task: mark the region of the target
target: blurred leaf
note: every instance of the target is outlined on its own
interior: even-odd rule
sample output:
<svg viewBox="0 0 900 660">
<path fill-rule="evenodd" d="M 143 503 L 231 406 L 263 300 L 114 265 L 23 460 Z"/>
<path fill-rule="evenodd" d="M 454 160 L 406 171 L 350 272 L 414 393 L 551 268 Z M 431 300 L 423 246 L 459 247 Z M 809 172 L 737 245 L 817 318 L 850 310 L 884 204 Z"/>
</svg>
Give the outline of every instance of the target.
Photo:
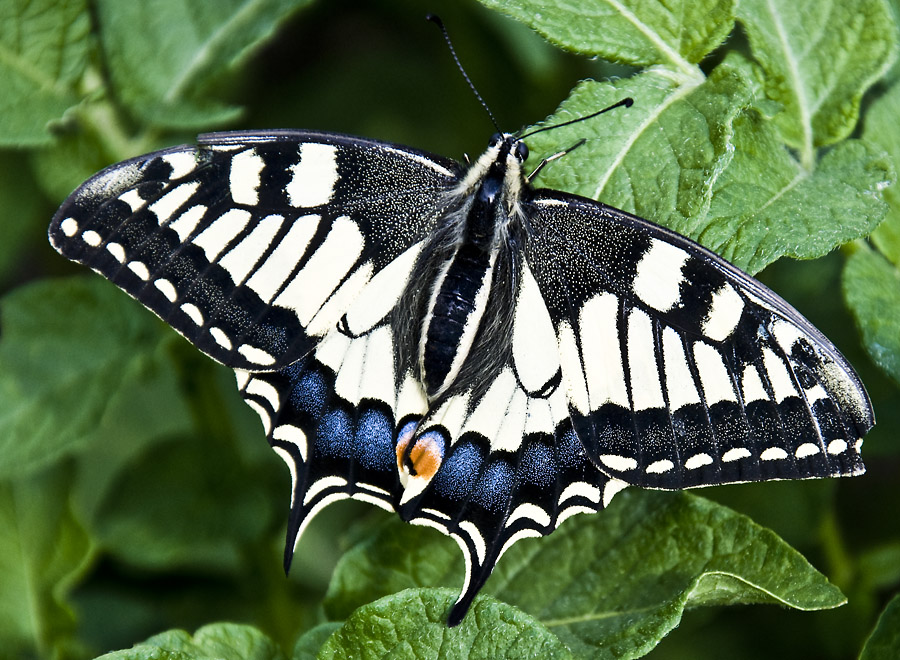
<svg viewBox="0 0 900 660">
<path fill-rule="evenodd" d="M 816 0 L 800 0 L 788 3 L 763 0 L 742 0 L 738 9 L 738 17 L 746 31 L 755 57 L 765 70 L 767 95 L 784 107 L 775 120 L 783 139 L 799 151 L 802 166 L 811 170 L 814 159 L 813 147 L 831 144 L 848 136 L 856 124 L 862 95 L 885 72 L 896 57 L 897 32 L 885 0 L 855 0 L 823 3 Z"/>
<path fill-rule="evenodd" d="M 98 0 L 97 7 L 101 41 L 118 98 L 137 116 L 153 125 L 178 128 L 206 128 L 234 120 L 240 112 L 239 107 L 224 104 L 205 95 L 213 83 L 242 64 L 251 53 L 272 37 L 273 33 L 294 11 L 308 4 L 309 0 L 265 0 L 249 3 L 239 0 L 224 0 L 214 3 L 197 0 L 150 0 L 142 2 L 120 2 L 116 0 Z M 139 26 L 141 38 L 135 38 L 135 26 Z"/>
<path fill-rule="evenodd" d="M 237 567 L 241 559 L 241 545 L 258 539 L 269 529 L 274 512 L 267 497 L 270 488 L 247 488 L 246 483 L 255 483 L 267 477 L 267 473 L 255 473 L 240 463 L 232 450 L 216 438 L 205 439 L 194 437 L 156 446 L 141 455 L 126 469 L 121 470 L 95 514 L 93 528 L 104 549 L 116 553 L 129 564 L 151 569 L 192 568 L 205 571 Z"/>
<path fill-rule="evenodd" d="M 33 146 L 51 143 L 52 137 L 47 128 L 50 122 L 61 119 L 65 111 L 79 101 L 73 90 L 87 63 L 90 25 L 86 0 L 6 0 L 0 4 L 0 80 L 4 81 L 0 104 L 0 146 Z"/>
<path fill-rule="evenodd" d="M 866 642 L 859 660 L 896 660 L 900 655 L 900 595 L 893 598 L 884 609 L 873 632 Z"/>
<path fill-rule="evenodd" d="M 881 255 L 865 246 L 861 246 L 847 260 L 843 275 L 844 296 L 857 321 L 866 350 L 874 362 L 893 378 L 896 382 L 900 383 L 900 272 Z"/>
<path fill-rule="evenodd" d="M 897 120 L 897 112 L 900 107 L 900 83 L 895 83 L 885 94 L 873 102 L 865 120 L 863 135 L 864 139 L 885 149 L 896 165 L 900 163 L 900 127 Z M 900 265 L 900 186 L 895 184 L 887 188 L 883 194 L 889 208 L 886 219 L 875 231 L 871 237 L 874 244 L 893 264 Z"/>
<path fill-rule="evenodd" d="M 721 43 L 734 26 L 735 0 L 680 0 L 668 3 L 650 3 L 637 0 L 614 1 L 610 0 L 588 0 L 576 3 L 523 0 L 481 0 L 482 4 L 498 10 L 526 23 L 558 46 L 577 52 L 601 56 L 608 60 L 639 66 L 661 64 L 689 75 L 699 61 Z"/>
<path fill-rule="evenodd" d="M 119 442 L 121 430 L 104 423 L 117 397 L 127 395 L 127 387 L 133 382 L 140 386 L 142 379 L 165 377 L 171 366 L 154 351 L 173 338 L 155 318 L 135 303 L 129 304 L 118 289 L 97 277 L 43 281 L 17 289 L 3 299 L 0 331 L 0 471 L 0 476 L 19 477 L 95 443 Z M 176 391 L 163 401 L 146 402 L 157 413 L 146 420 L 150 423 L 139 430 L 139 436 L 145 438 L 183 428 L 188 422 Z M 139 420 L 142 409 L 131 410 Z M 166 410 L 167 414 L 159 416 L 158 409 Z"/>
<path fill-rule="evenodd" d="M 900 538 L 895 538 L 894 540 L 881 546 L 877 546 L 860 557 L 858 564 L 861 578 L 875 590 L 883 590 L 900 584 Z"/>
<path fill-rule="evenodd" d="M 342 624 L 337 622 L 328 622 L 319 625 L 308 631 L 299 638 L 293 651 L 292 660 L 314 660 L 317 656 L 322 646 L 335 631 L 341 628 Z"/>
<path fill-rule="evenodd" d="M 834 608 L 846 601 L 842 594 L 781 539 L 740 514 L 701 498 L 683 493 L 626 492 L 606 511 L 593 518 L 566 523 L 552 535 L 538 542 L 522 541 L 509 550 L 485 587 L 487 592 L 531 614 L 581 656 L 605 658 L 636 658 L 650 650 L 679 622 L 686 607 L 746 603 L 771 603 L 803 610 Z M 422 537 L 422 531 L 396 524 L 344 555 L 337 568 L 325 604 L 330 616 L 339 618 L 368 601 L 402 589 L 429 584 L 461 584 L 461 562 L 449 552 L 454 545 L 436 535 Z"/>
<path fill-rule="evenodd" d="M 61 202 L 81 183 L 95 173 L 107 166 L 116 158 L 121 159 L 137 155 L 136 153 L 107 153 L 103 146 L 103 140 L 97 132 L 96 127 L 82 121 L 76 129 L 59 132 L 53 148 L 42 149 L 31 153 L 28 160 L 32 174 L 39 183 L 44 193 L 56 203 Z M 114 131 L 108 124 L 103 128 L 109 134 Z M 98 104 L 93 108 L 100 107 L 110 109 Z"/>
<path fill-rule="evenodd" d="M 68 592 L 87 565 L 92 547 L 85 532 L 73 516 L 67 499 L 71 481 L 69 469 L 59 468 L 32 477 L 0 482 L 0 618 L 0 639 L 3 645 L 0 655 L 5 658 L 30 656 L 29 650 L 48 658 L 75 633 L 75 618 L 67 602 Z"/>
<path fill-rule="evenodd" d="M 118 651 L 101 656 L 103 660 L 284 660 L 285 656 L 274 642 L 257 629 L 251 626 L 231 623 L 214 623 L 197 630 L 193 637 L 183 630 L 172 630 L 152 637 L 128 650 Z"/>
<path fill-rule="evenodd" d="M 30 172 L 22 164 L 23 153 L 18 152 L 0 153 L 0 215 L 3 231 L 3 237 L 0 241 L 0 288 L 15 274 L 16 270 L 22 267 L 23 254 L 29 252 L 31 247 L 39 245 L 45 240 L 44 219 L 40 217 L 42 209 L 39 190 L 30 176 Z M 40 224 L 35 222 L 39 217 Z"/>
<path fill-rule="evenodd" d="M 354 612 L 341 627 L 326 642 L 317 657 L 321 660 L 340 658 L 369 659 L 395 657 L 411 658 L 436 657 L 451 659 L 480 658 L 573 658 L 560 640 L 534 619 L 510 606 L 485 596 L 476 599 L 468 616 L 455 628 L 447 628 L 446 615 L 456 597 L 450 589 L 411 589 L 381 599 Z"/>
</svg>

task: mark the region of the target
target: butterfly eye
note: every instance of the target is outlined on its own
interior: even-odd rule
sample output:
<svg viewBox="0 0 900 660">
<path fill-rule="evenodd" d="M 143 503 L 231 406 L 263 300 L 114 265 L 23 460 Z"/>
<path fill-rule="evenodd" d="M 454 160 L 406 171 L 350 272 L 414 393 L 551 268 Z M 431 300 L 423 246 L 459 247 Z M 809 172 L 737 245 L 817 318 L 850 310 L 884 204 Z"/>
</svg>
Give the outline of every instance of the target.
<svg viewBox="0 0 900 660">
<path fill-rule="evenodd" d="M 527 145 L 523 142 L 517 142 L 515 149 L 515 156 L 520 162 L 524 162 L 528 158 L 529 152 Z"/>
<path fill-rule="evenodd" d="M 503 139 L 503 135 L 498 132 L 492 135 L 489 141 L 489 147 L 494 147 L 498 145 Z"/>
</svg>

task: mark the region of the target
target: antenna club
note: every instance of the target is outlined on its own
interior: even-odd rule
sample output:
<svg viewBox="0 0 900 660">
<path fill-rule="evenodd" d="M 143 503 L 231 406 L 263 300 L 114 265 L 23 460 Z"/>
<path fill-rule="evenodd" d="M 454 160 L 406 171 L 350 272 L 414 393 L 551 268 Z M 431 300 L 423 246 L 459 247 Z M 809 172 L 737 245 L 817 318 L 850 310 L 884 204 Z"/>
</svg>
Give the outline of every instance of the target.
<svg viewBox="0 0 900 660">
<path fill-rule="evenodd" d="M 537 133 L 558 128 L 587 120 L 614 109 L 621 107 L 627 108 L 633 106 L 633 99 L 630 97 L 626 97 L 613 104 L 593 113 L 557 124 L 541 127 L 519 136 L 520 140 Z"/>
</svg>

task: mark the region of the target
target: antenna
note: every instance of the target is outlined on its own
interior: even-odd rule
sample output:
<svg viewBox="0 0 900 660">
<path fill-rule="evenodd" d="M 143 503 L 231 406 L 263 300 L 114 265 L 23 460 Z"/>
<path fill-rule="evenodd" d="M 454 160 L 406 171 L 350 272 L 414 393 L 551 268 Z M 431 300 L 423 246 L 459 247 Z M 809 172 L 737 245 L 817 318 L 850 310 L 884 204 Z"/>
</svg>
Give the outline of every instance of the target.
<svg viewBox="0 0 900 660">
<path fill-rule="evenodd" d="M 633 106 L 633 98 L 627 97 L 615 103 L 594 113 L 549 126 L 541 127 L 518 137 L 521 139 L 531 136 L 540 132 L 558 128 L 583 121 L 590 119 L 606 112 L 623 106 L 627 108 Z"/>
<path fill-rule="evenodd" d="M 436 25 L 440 30 L 455 62 L 459 70 L 479 102 L 485 110 L 488 115 L 491 122 L 498 132 L 502 132 L 490 109 L 476 88 L 463 67 L 458 57 L 448 33 L 442 21 L 437 15 L 428 13 L 425 18 Z"/>
</svg>

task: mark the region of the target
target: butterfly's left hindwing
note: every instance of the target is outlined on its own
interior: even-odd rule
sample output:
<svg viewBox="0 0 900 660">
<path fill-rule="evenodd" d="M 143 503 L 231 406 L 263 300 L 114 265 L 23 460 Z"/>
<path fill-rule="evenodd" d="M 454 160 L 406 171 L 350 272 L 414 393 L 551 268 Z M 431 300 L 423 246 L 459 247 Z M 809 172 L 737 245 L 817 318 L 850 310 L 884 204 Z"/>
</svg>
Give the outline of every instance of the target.
<svg viewBox="0 0 900 660">
<path fill-rule="evenodd" d="M 552 317 L 573 426 L 593 461 L 603 472 L 633 485 L 668 489 L 747 481 L 853 475 L 865 471 L 859 453 L 862 437 L 874 422 L 869 402 L 853 369 L 827 339 L 778 296 L 701 246 L 651 223 L 595 202 L 551 191 L 540 191 L 523 207 L 532 235 L 525 253 Z"/>
</svg>

